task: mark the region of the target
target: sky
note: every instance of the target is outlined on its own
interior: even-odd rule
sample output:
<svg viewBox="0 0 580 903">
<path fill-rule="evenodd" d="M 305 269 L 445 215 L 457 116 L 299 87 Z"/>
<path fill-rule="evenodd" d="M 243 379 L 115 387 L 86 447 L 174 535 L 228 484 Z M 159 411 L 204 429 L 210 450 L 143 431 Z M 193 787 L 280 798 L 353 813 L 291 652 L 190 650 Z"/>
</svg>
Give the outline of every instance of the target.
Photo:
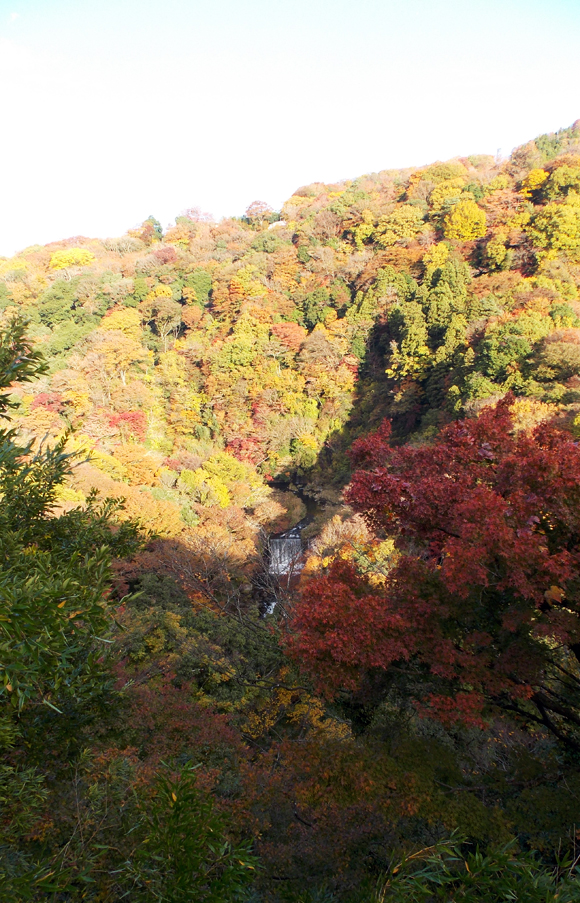
<svg viewBox="0 0 580 903">
<path fill-rule="evenodd" d="M 197 206 L 219 218 L 242 213 L 253 200 L 264 200 L 276 209 L 300 186 L 316 181 L 331 182 L 381 170 L 418 165 L 480 152 L 508 156 L 513 148 L 538 135 L 570 125 L 580 117 L 580 0 L 267 0 L 0 0 L 0 255 L 9 256 L 26 247 L 75 236 L 106 237 L 120 235 L 153 214 L 165 227 L 186 208 Z"/>
</svg>

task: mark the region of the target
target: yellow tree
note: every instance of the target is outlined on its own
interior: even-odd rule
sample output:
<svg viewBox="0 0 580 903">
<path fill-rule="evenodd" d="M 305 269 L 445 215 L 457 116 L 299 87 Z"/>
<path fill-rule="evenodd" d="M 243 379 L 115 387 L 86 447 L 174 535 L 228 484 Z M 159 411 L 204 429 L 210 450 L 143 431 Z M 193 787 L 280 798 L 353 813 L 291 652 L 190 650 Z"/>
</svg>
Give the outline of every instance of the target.
<svg viewBox="0 0 580 903">
<path fill-rule="evenodd" d="M 100 325 L 100 329 L 104 331 L 119 331 L 133 339 L 138 340 L 141 334 L 141 317 L 138 311 L 133 308 L 122 308 L 113 311 L 103 318 Z"/>
<path fill-rule="evenodd" d="M 486 215 L 473 200 L 468 198 L 459 201 L 445 218 L 444 223 L 444 234 L 446 238 L 462 241 L 469 241 L 482 237 L 486 231 Z"/>
<path fill-rule="evenodd" d="M 69 248 L 55 251 L 52 255 L 50 261 L 50 268 L 54 270 L 67 270 L 72 267 L 80 267 L 90 265 L 95 259 L 95 255 L 91 252 L 85 249 L 79 248 Z"/>
<path fill-rule="evenodd" d="M 418 207 L 404 203 L 387 216 L 381 218 L 375 231 L 375 235 L 380 245 L 384 247 L 392 246 L 402 239 L 411 239 L 421 232 L 424 224 L 422 211 Z"/>
<path fill-rule="evenodd" d="M 526 198 L 532 198 L 545 184 L 549 177 L 549 173 L 542 169 L 532 169 L 521 182 L 520 193 Z"/>
<path fill-rule="evenodd" d="M 563 252 L 575 260 L 580 260 L 580 198 L 572 193 L 568 198 L 566 203 L 551 203 L 547 205 L 533 218 L 528 230 L 536 246 L 544 250 L 542 256 L 552 258 Z"/>
<path fill-rule="evenodd" d="M 102 330 L 98 329 L 91 337 L 91 348 L 80 366 L 90 379 L 95 379 L 100 383 L 106 402 L 110 402 L 111 385 L 119 378 L 124 386 L 126 385 L 126 376 L 131 367 L 138 366 L 143 367 L 152 357 L 151 352 L 145 349 L 134 339 L 119 330 Z"/>
</svg>

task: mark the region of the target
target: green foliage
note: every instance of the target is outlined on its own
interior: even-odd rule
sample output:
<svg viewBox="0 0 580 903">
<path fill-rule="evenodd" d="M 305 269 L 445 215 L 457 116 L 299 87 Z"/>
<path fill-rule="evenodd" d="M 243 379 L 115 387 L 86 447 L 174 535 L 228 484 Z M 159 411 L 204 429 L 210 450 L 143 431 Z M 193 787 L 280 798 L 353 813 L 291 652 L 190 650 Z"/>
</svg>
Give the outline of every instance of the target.
<svg viewBox="0 0 580 903">
<path fill-rule="evenodd" d="M 244 707 L 252 698 L 263 696 L 270 680 L 284 664 L 284 658 L 275 633 L 265 619 L 260 619 L 256 609 L 248 607 L 243 621 L 235 617 L 225 617 L 206 608 L 195 611 L 187 597 L 173 579 L 150 573 L 141 574 L 135 585 L 136 594 L 129 604 L 130 610 L 124 620 L 124 633 L 118 639 L 123 651 L 137 667 L 151 667 L 153 662 L 162 661 L 168 654 L 172 654 L 176 685 L 192 686 L 204 704 L 213 704 L 226 711 Z"/>
<path fill-rule="evenodd" d="M 576 195 L 570 195 L 567 203 L 549 203 L 532 218 L 528 231 L 535 245 L 543 251 L 549 258 L 553 258 L 559 253 L 563 253 L 575 260 L 580 259 L 580 203 L 576 203 Z"/>
<path fill-rule="evenodd" d="M 102 696 L 110 684 L 109 672 L 103 661 L 103 645 L 109 625 L 106 596 L 111 580 L 111 556 L 135 551 L 139 543 L 134 525 L 127 523 L 113 533 L 119 504 L 111 501 L 99 504 L 92 493 L 85 508 L 58 515 L 54 511 L 58 493 L 77 455 L 65 452 L 66 436 L 52 447 L 17 444 L 15 430 L 0 429 L 0 725 L 0 746 L 9 747 L 14 741 L 13 719 L 27 709 L 40 709 L 43 705 L 56 712 L 85 707 Z M 0 884 L 13 900 L 33 898 L 35 887 L 48 887 L 42 863 L 19 852 L 21 836 L 31 829 L 48 794 L 39 774 L 32 769 L 3 763 L 0 767 L 0 801 L 3 811 L 3 826 L 8 816 L 9 831 L 0 830 L 0 846 L 6 846 L 9 868 L 0 871 Z M 0 332 L 0 387 L 5 388 L 16 382 L 26 382 L 43 373 L 47 367 L 25 337 L 25 323 L 15 319 Z M 10 404 L 7 394 L 0 395 L 0 415 L 5 417 Z"/>
<path fill-rule="evenodd" d="M 212 289 L 212 281 L 211 274 L 202 268 L 197 268 L 185 278 L 185 286 L 193 289 L 195 297 L 194 300 L 202 306 L 206 305 L 209 301 Z"/>
<path fill-rule="evenodd" d="M 565 328 L 572 327 L 576 328 L 580 326 L 580 319 L 570 306 L 569 304 L 563 303 L 553 304 L 550 310 L 549 314 L 553 321 L 556 327 L 560 328 L 564 327 Z"/>
<path fill-rule="evenodd" d="M 261 252 L 271 254 L 277 251 L 283 243 L 279 236 L 274 233 L 264 233 L 266 234 L 261 234 L 256 238 L 252 244 L 252 249 Z"/>
<path fill-rule="evenodd" d="M 102 690 L 103 672 L 95 642 L 106 629 L 108 621 L 103 597 L 110 581 L 110 562 L 112 554 L 126 554 L 139 546 L 134 526 L 126 523 L 114 535 L 111 531 L 119 505 L 111 500 L 100 505 L 93 493 L 85 508 L 54 516 L 57 494 L 78 454 L 65 452 L 67 436 L 51 447 L 16 444 L 14 431 L 0 431 L 0 544 L 1 548 L 0 591 L 2 614 L 0 618 L 0 700 L 18 711 L 31 702 L 55 707 L 60 696 L 91 697 Z M 0 386 L 31 379 L 45 369 L 37 352 L 32 351 L 24 336 L 24 323 L 14 320 L 0 335 Z M 0 413 L 8 408 L 7 395 L 0 396 Z"/>
<path fill-rule="evenodd" d="M 77 312 L 77 302 L 76 281 L 70 281 L 58 280 L 53 286 L 46 291 L 39 301 L 36 312 L 41 323 L 51 327 L 71 320 L 83 315 L 82 311 Z"/>
<path fill-rule="evenodd" d="M 149 293 L 149 287 L 144 277 L 139 276 L 134 279 L 134 286 L 132 296 L 135 302 L 138 303 L 142 301 L 146 298 Z"/>
<path fill-rule="evenodd" d="M 422 307 L 417 301 L 409 301 L 403 305 L 393 307 L 389 316 L 389 326 L 393 336 L 390 352 L 389 366 L 386 372 L 389 377 L 404 378 L 408 376 L 420 376 L 429 364 L 430 352 L 427 342 L 428 336 L 427 325 Z"/>
<path fill-rule="evenodd" d="M 316 289 L 306 295 L 301 305 L 303 312 L 304 323 L 309 329 L 313 329 L 318 323 L 323 323 L 329 310 L 331 310 L 330 303 L 330 294 L 327 288 L 323 287 Z"/>
<path fill-rule="evenodd" d="M 155 240 L 162 241 L 163 237 L 163 231 L 162 227 L 160 223 L 156 218 L 151 215 L 145 220 L 145 224 L 149 224 L 152 228 Z"/>
<path fill-rule="evenodd" d="M 154 900 L 160 903 L 188 903 L 192 900 L 209 903 L 231 903 L 243 899 L 258 863 L 247 842 L 233 846 L 227 838 L 223 822 L 216 812 L 210 796 L 201 792 L 197 786 L 195 769 L 186 766 L 172 770 L 167 768 L 159 774 L 151 799 L 143 800 L 142 819 L 137 829 L 140 841 L 124 871 L 122 881 L 132 900 L 147 903 Z"/>
<path fill-rule="evenodd" d="M 543 194 L 550 200 L 555 200 L 573 194 L 580 195 L 580 165 L 572 166 L 565 164 L 552 171 L 545 185 Z"/>
<path fill-rule="evenodd" d="M 537 137 L 534 141 L 536 147 L 542 156 L 543 161 L 547 161 L 553 159 L 560 153 L 568 148 L 572 144 L 578 141 L 578 129 L 576 125 L 570 127 L 561 129 L 554 133 L 548 133 Z"/>
<path fill-rule="evenodd" d="M 4 430 L 0 444 L 0 605 L 0 743 L 6 753 L 0 774 L 0 840 L 7 850 L 2 899 L 178 899 L 192 873 L 196 900 L 211 892 L 194 884 L 206 868 L 217 876 L 236 851 L 232 838 L 254 831 L 271 879 L 259 880 L 252 899 L 369 900 L 376 871 L 386 868 L 395 849 L 431 844 L 458 826 L 483 845 L 512 831 L 549 859 L 571 828 L 578 783 L 574 764 L 542 751 L 542 730 L 514 741 L 507 719 L 505 745 L 486 727 L 480 739 L 448 733 L 439 744 L 404 735 L 405 698 L 396 678 L 391 697 L 400 708 L 380 727 L 371 679 L 363 697 L 338 700 L 342 738 L 334 747 L 321 741 L 329 714 L 289 666 L 272 627 L 286 619 L 283 603 L 266 619 L 258 613 L 286 593 L 262 567 L 262 535 L 289 523 L 286 502 L 257 472 L 308 481 L 320 499 L 332 499 L 350 476 L 344 449 L 388 415 L 393 421 L 395 443 L 424 442 L 458 414 L 478 415 L 486 400 L 514 389 L 524 427 L 556 413 L 579 434 L 580 371 L 576 218 L 580 168 L 572 153 L 546 164 L 578 141 L 577 127 L 539 139 L 501 165 L 488 156 L 438 163 L 420 170 L 372 174 L 350 183 L 309 185 L 290 200 L 287 230 L 271 231 L 263 214 L 211 224 L 181 216 L 164 246 L 160 224 L 151 217 L 131 235 L 94 244 L 90 271 L 50 267 L 51 251 L 37 246 L 12 261 L 0 261 L 0 308 L 19 308 L 36 323 L 35 335 L 51 365 L 41 370 L 33 346 L 5 333 L 0 350 L 8 369 L 3 384 L 23 437 Z M 134 528 L 120 519 L 144 511 L 163 536 L 134 559 L 115 566 L 120 588 L 140 590 L 115 613 L 123 629 L 111 633 L 111 559 L 136 550 Z M 203 761 L 182 811 L 175 783 L 190 778 L 178 768 L 156 784 L 155 771 L 168 750 L 183 762 Z M 60 438 L 69 421 L 81 435 L 75 446 L 94 445 L 91 462 L 78 468 Z M 446 855 L 449 897 L 473 894 Z M 125 498 L 128 512 L 89 493 L 91 482 Z M 220 812 L 217 847 L 209 849 L 214 816 L 208 788 L 214 786 Z M 111 661 L 124 691 L 110 696 Z M 334 502 L 321 510 L 310 530 L 335 512 Z M 89 765 L 77 758 L 83 743 L 93 747 Z M 137 747 L 139 762 L 112 749 Z M 37 383 L 24 390 L 25 361 Z M 226 883 L 215 899 L 236 898 Z M 478 866 L 484 888 L 491 870 Z M 118 365 L 123 350 L 134 364 Z M 536 764 L 527 769 L 524 748 Z"/>
<path fill-rule="evenodd" d="M 571 861 L 562 862 L 552 871 L 538 863 L 534 855 L 515 852 L 513 843 L 486 855 L 477 850 L 466 852 L 455 837 L 448 843 L 442 843 L 405 857 L 399 864 L 393 867 L 389 876 L 380 884 L 374 899 L 375 903 L 414 903 L 442 901 L 446 903 L 459 900 L 469 903 L 497 903 L 501 900 L 520 900 L 526 903 L 572 903 L 578 899 L 578 871 Z"/>
<path fill-rule="evenodd" d="M 53 331 L 53 335 L 44 347 L 45 352 L 50 361 L 51 370 L 54 370 L 56 362 L 54 359 L 64 355 L 71 350 L 86 336 L 94 329 L 94 323 L 81 323 L 77 324 L 65 320 Z"/>
</svg>

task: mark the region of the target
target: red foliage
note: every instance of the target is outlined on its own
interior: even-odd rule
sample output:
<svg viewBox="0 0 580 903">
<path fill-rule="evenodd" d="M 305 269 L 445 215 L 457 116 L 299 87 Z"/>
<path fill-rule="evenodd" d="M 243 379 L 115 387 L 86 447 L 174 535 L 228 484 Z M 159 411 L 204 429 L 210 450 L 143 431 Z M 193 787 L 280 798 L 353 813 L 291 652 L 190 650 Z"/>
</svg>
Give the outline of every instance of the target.
<svg viewBox="0 0 580 903">
<path fill-rule="evenodd" d="M 171 470 L 179 472 L 183 469 L 183 466 L 179 460 L 172 458 L 168 457 L 163 460 L 162 466 Z"/>
<path fill-rule="evenodd" d="M 142 441 L 144 440 L 147 426 L 147 419 L 144 411 L 128 411 L 114 416 L 109 419 L 109 425 L 120 429 L 123 434 L 127 434 L 131 437 Z"/>
<path fill-rule="evenodd" d="M 229 717 L 195 701 L 187 684 L 178 688 L 172 684 L 171 675 L 165 675 L 160 683 L 153 686 L 146 683 L 132 687 L 129 696 L 130 709 L 127 731 L 132 745 L 138 749 L 142 758 L 150 765 L 156 766 L 162 761 L 187 753 L 198 759 L 207 758 L 208 750 L 218 749 L 221 757 L 225 754 L 231 760 L 245 757 L 247 749 L 238 732 L 231 727 Z M 129 675 L 119 666 L 118 674 L 121 684 Z M 220 768 L 214 768 L 212 774 L 217 774 Z"/>
<path fill-rule="evenodd" d="M 290 322 L 284 322 L 271 325 L 271 332 L 280 342 L 294 352 L 298 351 L 308 334 L 306 329 L 298 324 Z"/>
<path fill-rule="evenodd" d="M 163 264 L 173 263 L 177 260 L 178 256 L 174 248 L 170 246 L 165 246 L 163 247 L 155 248 L 151 253 Z"/>
<path fill-rule="evenodd" d="M 228 441 L 225 449 L 240 461 L 249 462 L 255 465 L 261 462 L 264 457 L 261 443 L 258 439 L 251 437 L 237 437 Z"/>
<path fill-rule="evenodd" d="M 559 666 L 559 649 L 580 659 L 580 617 L 574 598 L 580 571 L 580 449 L 570 436 L 544 423 L 531 434 L 513 431 L 509 398 L 473 419 L 447 425 L 432 446 L 389 448 L 389 425 L 353 446 L 352 459 L 368 468 L 355 473 L 346 500 L 379 535 L 395 537 L 400 556 L 382 585 L 359 575 L 351 563 L 337 562 L 329 574 L 308 583 L 294 617 L 295 634 L 289 641 L 293 654 L 313 670 L 322 686 L 331 692 L 341 686 L 358 687 L 372 672 L 391 672 L 394 666 L 414 675 L 416 698 L 422 706 L 446 720 L 476 721 L 486 701 L 521 709 L 522 701 L 531 699 L 550 728 L 550 713 L 575 720 L 564 690 L 556 692 L 549 681 Z"/>
<path fill-rule="evenodd" d="M 31 404 L 31 410 L 41 407 L 53 412 L 59 413 L 63 410 L 65 406 L 62 399 L 62 394 L 55 392 L 40 392 L 34 399 Z"/>
</svg>

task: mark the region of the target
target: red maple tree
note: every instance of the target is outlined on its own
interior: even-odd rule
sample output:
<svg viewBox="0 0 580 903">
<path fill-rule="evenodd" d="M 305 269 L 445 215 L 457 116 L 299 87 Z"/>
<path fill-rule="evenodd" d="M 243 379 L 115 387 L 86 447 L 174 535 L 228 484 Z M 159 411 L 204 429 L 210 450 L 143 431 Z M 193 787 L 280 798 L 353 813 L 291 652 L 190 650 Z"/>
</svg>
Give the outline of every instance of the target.
<svg viewBox="0 0 580 903">
<path fill-rule="evenodd" d="M 580 747 L 580 606 L 580 448 L 570 435 L 546 423 L 529 432 L 514 429 L 510 396 L 478 417 L 449 424 L 431 445 L 390 447 L 388 422 L 373 435 L 355 443 L 350 456 L 359 468 L 346 495 L 350 505 L 363 515 L 378 537 L 394 537 L 399 554 L 383 583 L 359 573 L 351 561 L 337 560 L 328 572 L 308 583 L 292 620 L 291 652 L 315 674 L 320 686 L 332 693 L 341 687 L 356 689 L 380 685 L 382 692 L 403 687 L 418 709 L 446 720 L 478 723 L 490 704 L 544 725 L 563 740 Z"/>
</svg>

